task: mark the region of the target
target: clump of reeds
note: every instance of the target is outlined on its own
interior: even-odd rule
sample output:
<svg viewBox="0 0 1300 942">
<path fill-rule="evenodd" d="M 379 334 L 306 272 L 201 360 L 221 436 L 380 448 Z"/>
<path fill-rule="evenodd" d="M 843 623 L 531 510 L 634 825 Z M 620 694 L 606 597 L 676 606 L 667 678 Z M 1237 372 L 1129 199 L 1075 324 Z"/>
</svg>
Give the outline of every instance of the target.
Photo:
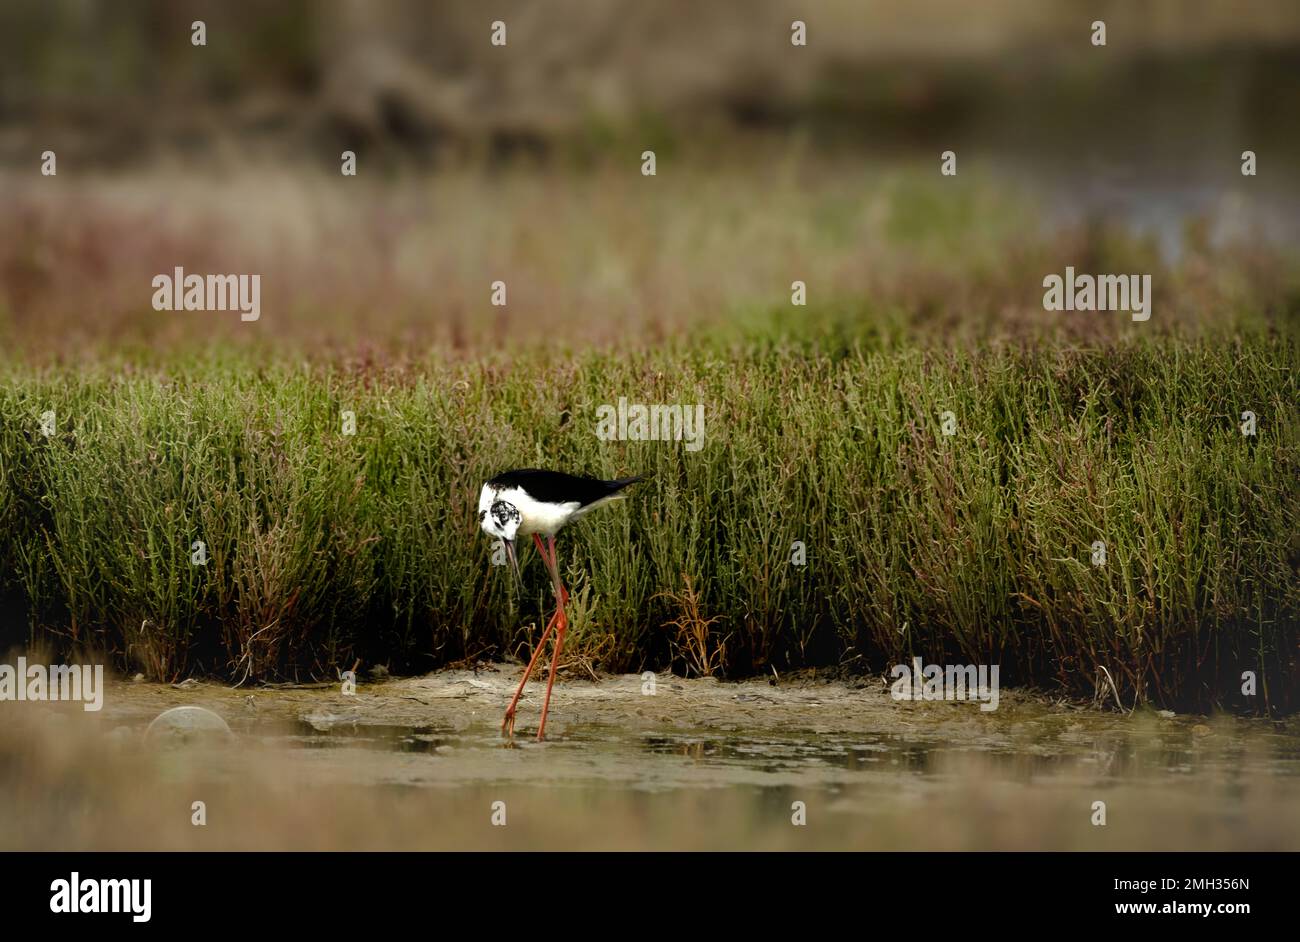
<svg viewBox="0 0 1300 942">
<path fill-rule="evenodd" d="M 92 646 L 164 680 L 201 670 L 234 679 L 333 674 L 359 657 L 409 671 L 514 649 L 548 596 L 541 568 L 526 559 L 527 595 L 516 597 L 473 518 L 480 482 L 503 468 L 543 464 L 597 475 L 649 474 L 628 500 L 561 535 L 561 565 L 589 587 L 583 646 L 608 670 L 685 667 L 727 675 L 848 660 L 878 670 L 914 655 L 1001 664 L 1003 683 L 1035 682 L 1090 697 L 1104 666 L 1124 702 L 1294 709 L 1300 617 L 1300 359 L 1292 339 L 1259 331 L 1224 337 L 1119 340 L 1091 347 L 1047 345 L 936 352 L 854 341 L 832 329 L 822 335 L 699 342 L 635 354 L 583 351 L 560 365 L 529 355 L 433 360 L 416 368 L 301 366 L 229 354 L 141 370 L 8 367 L 0 391 L 0 556 L 9 633 L 37 636 L 67 651 Z M 705 447 L 692 453 L 677 442 L 606 442 L 595 435 L 595 407 L 618 400 L 704 405 Z M 690 586 L 689 627 L 706 624 L 703 667 L 680 652 L 683 586 Z M 1238 429 L 1245 410 L 1259 416 L 1255 437 Z M 357 434 L 343 435 L 342 411 L 356 412 Z M 1257 696 L 1242 696 L 1245 671 L 1257 676 Z M 40 414 L 56 412 L 54 435 L 41 433 Z M 1093 543 L 1105 543 L 1106 564 L 1093 565 Z M 943 434 L 941 413 L 954 413 L 955 435 Z M 795 540 L 804 544 L 804 566 L 792 562 Z"/>
</svg>

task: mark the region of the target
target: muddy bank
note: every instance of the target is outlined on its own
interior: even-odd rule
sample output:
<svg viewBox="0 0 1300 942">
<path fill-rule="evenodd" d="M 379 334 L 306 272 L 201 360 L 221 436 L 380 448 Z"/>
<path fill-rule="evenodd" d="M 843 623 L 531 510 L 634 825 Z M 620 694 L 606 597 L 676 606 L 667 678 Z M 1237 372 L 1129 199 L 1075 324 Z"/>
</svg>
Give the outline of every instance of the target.
<svg viewBox="0 0 1300 942">
<path fill-rule="evenodd" d="M 1219 848 L 1300 849 L 1300 724 L 1243 719 L 1103 712 L 1004 690 L 997 711 L 981 712 L 976 703 L 894 701 L 882 682 L 799 681 L 730 683 L 659 676 L 651 696 L 638 674 L 561 682 L 555 689 L 546 744 L 532 742 L 544 686 L 531 685 L 521 703 L 515 748 L 504 748 L 498 725 L 520 671 L 506 667 L 361 684 L 351 697 L 338 686 L 245 689 L 191 682 L 178 686 L 111 683 L 100 714 L 67 705 L 6 704 L 0 742 L 0 801 L 27 810 L 0 823 L 0 844 L 8 848 L 650 848 Z M 171 741 L 144 733 L 159 714 L 178 706 L 201 706 L 223 718 L 231 735 Z M 204 802 L 205 824 L 194 824 L 194 802 Z M 1105 803 L 1106 825 L 1095 824 L 1098 801 Z"/>
</svg>

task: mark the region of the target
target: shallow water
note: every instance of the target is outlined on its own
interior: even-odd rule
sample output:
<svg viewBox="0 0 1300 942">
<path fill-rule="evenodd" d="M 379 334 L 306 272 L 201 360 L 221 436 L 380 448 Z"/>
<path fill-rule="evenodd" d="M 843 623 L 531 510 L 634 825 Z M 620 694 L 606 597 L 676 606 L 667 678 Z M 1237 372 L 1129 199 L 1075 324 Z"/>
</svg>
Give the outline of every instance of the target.
<svg viewBox="0 0 1300 942">
<path fill-rule="evenodd" d="M 1300 849 L 1300 724 L 1294 721 L 1107 712 L 1004 691 L 998 710 L 983 714 L 974 703 L 893 701 L 883 683 L 658 681 L 650 696 L 637 675 L 557 685 L 545 744 L 532 741 L 543 687 L 530 687 L 521 704 L 515 743 L 504 744 L 498 726 L 518 669 L 454 671 L 366 686 L 346 697 L 337 686 L 246 691 L 211 685 L 114 685 L 100 714 L 24 704 L 23 721 L 0 731 L 0 758 L 16 758 L 0 776 L 0 800 L 25 802 L 32 815 L 0 825 L 2 847 L 299 848 L 695 848 Z M 222 717 L 234 734 L 168 742 L 143 732 L 160 713 L 180 705 L 200 706 Z M 194 824 L 193 802 L 204 801 L 206 823 Z"/>
</svg>

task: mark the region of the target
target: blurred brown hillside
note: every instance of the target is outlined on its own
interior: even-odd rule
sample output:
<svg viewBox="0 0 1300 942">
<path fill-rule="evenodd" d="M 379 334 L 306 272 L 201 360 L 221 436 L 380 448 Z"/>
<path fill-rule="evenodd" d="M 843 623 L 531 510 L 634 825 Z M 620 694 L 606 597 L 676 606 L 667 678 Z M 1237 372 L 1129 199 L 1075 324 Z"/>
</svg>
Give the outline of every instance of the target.
<svg viewBox="0 0 1300 942">
<path fill-rule="evenodd" d="M 561 140 L 581 153 L 630 136 L 668 148 L 688 130 L 803 129 L 818 137 L 867 144 L 964 140 L 985 130 L 1004 136 L 1028 125 L 1065 146 L 1092 128 L 1158 143 L 1170 129 L 1248 130 L 1257 144 L 1287 133 L 1276 109 L 1297 91 L 1300 8 L 1293 0 L 1147 0 L 1141 3 L 1062 0 L 803 0 L 599 0 L 505 0 L 492 4 L 406 0 L 120 0 L 9 0 L 0 7 L 0 162 L 27 162 L 34 147 L 53 147 L 73 161 L 129 165 L 154 152 L 235 161 L 260 148 L 334 151 L 340 146 L 417 159 L 544 154 Z M 1099 51 L 1087 41 L 1093 19 L 1107 22 L 1108 44 Z M 790 46 L 790 22 L 807 22 L 808 47 Z M 491 22 L 507 23 L 508 46 L 489 44 Z M 207 46 L 191 46 L 190 23 L 206 22 Z M 1130 116 L 1119 128 L 1106 118 L 1116 106 Z"/>
</svg>

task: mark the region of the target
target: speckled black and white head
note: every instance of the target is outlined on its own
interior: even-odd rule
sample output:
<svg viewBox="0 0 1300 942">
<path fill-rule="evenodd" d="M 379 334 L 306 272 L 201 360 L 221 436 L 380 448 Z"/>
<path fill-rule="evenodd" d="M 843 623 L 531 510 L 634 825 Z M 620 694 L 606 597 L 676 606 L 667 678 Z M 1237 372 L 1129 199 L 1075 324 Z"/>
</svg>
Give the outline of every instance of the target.
<svg viewBox="0 0 1300 942">
<path fill-rule="evenodd" d="M 501 540 L 505 548 L 508 559 L 517 577 L 521 577 L 516 552 L 515 543 L 523 516 L 515 504 L 499 497 L 499 490 L 485 484 L 480 494 L 478 515 L 480 526 L 490 537 Z"/>
<path fill-rule="evenodd" d="M 523 517 L 515 505 L 505 500 L 493 499 L 486 509 L 480 509 L 480 520 L 482 528 L 490 535 L 502 539 L 514 541 Z"/>
</svg>

